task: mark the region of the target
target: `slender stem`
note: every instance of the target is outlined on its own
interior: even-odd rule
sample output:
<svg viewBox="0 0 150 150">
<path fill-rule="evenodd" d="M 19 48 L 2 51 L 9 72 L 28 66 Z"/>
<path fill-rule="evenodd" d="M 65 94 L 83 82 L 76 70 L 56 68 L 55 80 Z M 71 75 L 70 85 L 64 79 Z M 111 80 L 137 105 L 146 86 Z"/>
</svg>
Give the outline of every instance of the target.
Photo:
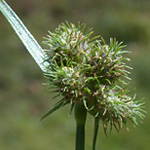
<svg viewBox="0 0 150 150">
<path fill-rule="evenodd" d="M 76 150 L 84 150 L 85 148 L 85 125 L 77 124 L 76 131 Z"/>
<path fill-rule="evenodd" d="M 96 142 L 99 128 L 99 118 L 97 118 L 99 117 L 95 118 L 94 127 L 94 131 L 93 144 L 93 150 L 97 149 L 96 148 Z"/>
<path fill-rule="evenodd" d="M 75 107 L 75 111 L 76 127 L 76 145 L 75 150 L 84 150 L 85 148 L 85 124 L 86 120 L 87 112 L 85 108 L 82 103 L 78 102 L 79 103 L 76 103 Z"/>
</svg>

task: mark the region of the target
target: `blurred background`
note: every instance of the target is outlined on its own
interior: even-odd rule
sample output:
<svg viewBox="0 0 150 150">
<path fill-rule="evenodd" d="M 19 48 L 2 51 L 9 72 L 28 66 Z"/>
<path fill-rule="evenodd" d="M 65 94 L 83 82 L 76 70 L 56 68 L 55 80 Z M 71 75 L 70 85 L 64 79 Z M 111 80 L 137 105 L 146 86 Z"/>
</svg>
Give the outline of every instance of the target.
<svg viewBox="0 0 150 150">
<path fill-rule="evenodd" d="M 119 41 L 123 41 L 127 45 L 127 49 L 132 52 L 130 55 L 131 61 L 130 65 L 134 68 L 131 75 L 132 81 L 129 88 L 136 92 L 138 100 L 145 97 L 145 109 L 147 112 L 146 117 L 143 122 L 143 124 L 139 123 L 139 127 L 134 128 L 131 124 L 129 133 L 124 127 L 118 134 L 115 129 L 109 137 L 105 137 L 101 126 L 100 129 L 97 144 L 97 150 L 149 150 L 150 144 L 150 91 L 150 0 L 66 0 L 6 0 L 8 3 L 19 16 L 27 27 L 43 48 L 46 47 L 40 43 L 47 34 L 47 30 L 53 31 L 62 22 L 68 21 L 76 24 L 79 21 L 86 23 L 88 27 L 92 27 L 94 31 L 94 35 L 102 35 L 108 42 L 110 37 L 116 37 Z M 46 87 L 42 86 L 42 83 L 47 82 L 44 78 L 40 69 L 26 50 L 2 14 L 0 12 L 0 150 L 74 150 L 75 132 L 75 123 L 73 114 L 69 116 L 69 106 L 65 107 L 56 112 L 42 122 L 39 121 L 41 116 L 51 108 L 55 101 L 51 99 L 51 98 Z M 86 150 L 91 150 L 93 131 L 93 119 L 89 116 L 87 121 L 86 132 Z"/>
</svg>

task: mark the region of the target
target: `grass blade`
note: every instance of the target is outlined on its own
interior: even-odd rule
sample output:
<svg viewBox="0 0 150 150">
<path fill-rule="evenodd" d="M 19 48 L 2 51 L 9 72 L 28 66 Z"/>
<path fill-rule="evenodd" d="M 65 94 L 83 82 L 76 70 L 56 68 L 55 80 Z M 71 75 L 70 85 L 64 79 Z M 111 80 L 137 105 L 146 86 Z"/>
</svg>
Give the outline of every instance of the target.
<svg viewBox="0 0 150 150">
<path fill-rule="evenodd" d="M 20 39 L 25 46 L 28 51 L 32 56 L 35 60 L 36 62 L 43 71 L 45 70 L 45 68 L 48 64 L 45 62 L 43 62 L 43 58 L 47 56 L 46 55 L 42 48 L 40 46 L 28 30 L 16 14 L 4 0 L 0 0 L 0 10 L 2 13 L 6 18 L 12 27 L 13 28 Z"/>
</svg>

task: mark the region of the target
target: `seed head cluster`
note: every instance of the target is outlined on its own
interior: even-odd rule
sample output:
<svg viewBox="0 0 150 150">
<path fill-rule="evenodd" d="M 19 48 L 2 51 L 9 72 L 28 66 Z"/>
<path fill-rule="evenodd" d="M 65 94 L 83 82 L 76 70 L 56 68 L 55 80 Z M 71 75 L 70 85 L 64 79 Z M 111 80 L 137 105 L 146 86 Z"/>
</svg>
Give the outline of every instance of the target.
<svg viewBox="0 0 150 150">
<path fill-rule="evenodd" d="M 44 42 L 49 48 L 46 51 L 48 57 L 44 59 L 50 64 L 47 69 L 44 73 L 44 75 L 49 81 L 48 85 L 51 87 L 57 89 L 54 91 L 63 97 L 44 117 L 45 117 L 61 107 L 67 104 L 71 104 L 71 110 L 77 102 L 81 102 L 84 106 L 89 114 L 96 118 L 99 118 L 103 123 L 104 131 L 106 132 L 109 126 L 111 130 L 113 126 L 118 130 L 129 120 L 136 125 L 138 120 L 140 121 L 144 118 L 143 111 L 143 103 L 136 100 L 136 96 L 133 94 L 129 94 L 127 87 L 127 82 L 131 79 L 127 76 L 130 74 L 129 70 L 133 69 L 126 64 L 130 59 L 123 56 L 125 54 L 129 52 L 123 49 L 126 47 L 120 43 L 114 39 L 110 39 L 109 46 L 101 36 L 101 38 L 95 37 L 91 38 L 92 32 L 90 28 L 87 32 L 85 25 L 79 23 L 77 27 L 73 24 L 69 23 L 59 25 L 53 34 L 51 31 Z"/>
</svg>

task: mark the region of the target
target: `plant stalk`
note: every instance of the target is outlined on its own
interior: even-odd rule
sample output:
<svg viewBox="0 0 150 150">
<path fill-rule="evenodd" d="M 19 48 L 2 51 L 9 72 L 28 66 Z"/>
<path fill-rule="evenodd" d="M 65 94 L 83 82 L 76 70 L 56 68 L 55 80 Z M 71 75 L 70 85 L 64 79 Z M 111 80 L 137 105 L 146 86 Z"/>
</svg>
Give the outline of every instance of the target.
<svg viewBox="0 0 150 150">
<path fill-rule="evenodd" d="M 91 150 L 96 150 L 96 144 L 97 138 L 99 127 L 99 117 L 97 117 L 96 119 L 95 117 L 94 127 L 94 131 L 93 144 L 93 148 L 92 146 L 93 149 Z"/>
<path fill-rule="evenodd" d="M 85 150 L 85 127 L 87 112 L 85 108 L 81 102 L 79 102 L 75 104 L 75 109 L 74 107 L 75 111 L 76 127 L 76 141 L 75 150 Z"/>
</svg>

